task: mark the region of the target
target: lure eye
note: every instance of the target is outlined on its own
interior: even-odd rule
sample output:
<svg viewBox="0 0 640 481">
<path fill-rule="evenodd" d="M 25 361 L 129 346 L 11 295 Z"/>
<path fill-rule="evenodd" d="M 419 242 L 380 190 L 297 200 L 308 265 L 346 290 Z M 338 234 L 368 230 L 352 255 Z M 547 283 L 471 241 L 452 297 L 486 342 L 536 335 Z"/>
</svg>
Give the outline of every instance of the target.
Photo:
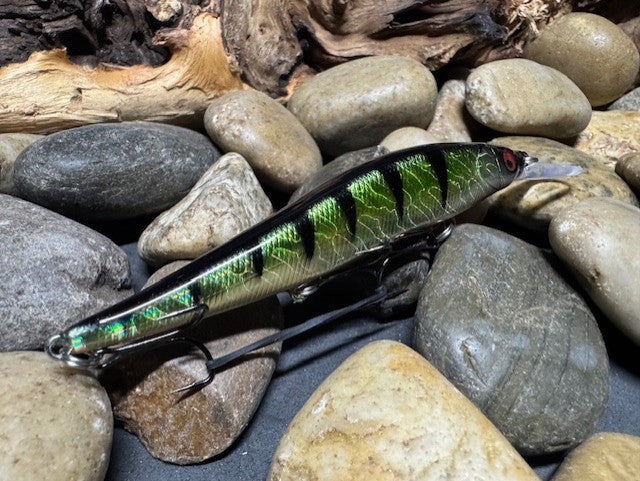
<svg viewBox="0 0 640 481">
<path fill-rule="evenodd" d="M 515 173 L 518 167 L 516 157 L 511 151 L 505 150 L 502 153 L 502 161 L 505 168 L 509 173 Z"/>
</svg>

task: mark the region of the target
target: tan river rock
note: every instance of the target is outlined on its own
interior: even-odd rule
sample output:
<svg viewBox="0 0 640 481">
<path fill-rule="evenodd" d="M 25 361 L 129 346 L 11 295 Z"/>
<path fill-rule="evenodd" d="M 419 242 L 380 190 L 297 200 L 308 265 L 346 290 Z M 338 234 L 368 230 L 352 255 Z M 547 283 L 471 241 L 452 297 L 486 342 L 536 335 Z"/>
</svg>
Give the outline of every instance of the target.
<svg viewBox="0 0 640 481">
<path fill-rule="evenodd" d="M 554 475 L 551 481 L 640 481 L 640 437 L 621 433 L 596 433 L 568 455 Z"/>
<path fill-rule="evenodd" d="M 268 481 L 294 481 L 354 480 L 379 481 L 388 480 L 511 480 L 539 480 L 532 470 L 496 428 L 481 414 L 479 410 L 420 355 L 405 345 L 391 341 L 377 341 L 363 348 L 350 357 L 319 386 L 290 424 L 275 453 Z"/>
</svg>

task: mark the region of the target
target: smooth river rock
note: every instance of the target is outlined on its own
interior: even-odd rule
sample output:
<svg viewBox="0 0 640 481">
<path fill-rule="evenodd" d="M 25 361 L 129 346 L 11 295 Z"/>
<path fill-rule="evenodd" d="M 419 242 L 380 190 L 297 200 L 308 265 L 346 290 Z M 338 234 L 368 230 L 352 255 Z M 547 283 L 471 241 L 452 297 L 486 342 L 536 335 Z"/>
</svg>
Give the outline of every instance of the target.
<svg viewBox="0 0 640 481">
<path fill-rule="evenodd" d="M 633 153 L 622 156 L 615 166 L 615 172 L 622 178 L 638 193 L 640 193 L 640 152 Z"/>
<path fill-rule="evenodd" d="M 640 235 L 640 208 L 612 199 L 588 199 L 562 211 L 549 225 L 549 240 L 554 251 L 569 267 L 589 295 L 607 317 L 632 339 L 636 344 L 640 344 L 640 251 L 637 246 Z"/>
<path fill-rule="evenodd" d="M 145 122 L 124 122 L 122 123 L 98 124 L 70 129 L 46 136 L 25 149 L 15 161 L 14 182 L 21 197 L 74 218 L 93 221 L 118 220 L 161 212 L 180 200 L 218 157 L 219 153 L 206 136 L 191 130 L 175 126 Z"/>
<path fill-rule="evenodd" d="M 467 79 L 466 84 L 467 93 L 466 106 L 472 117 L 482 124 L 501 132 L 525 135 L 535 135 L 554 138 L 566 138 L 574 136 L 580 132 L 588 125 L 591 115 L 591 106 L 587 98 L 573 82 L 559 71 L 526 59 L 507 59 L 487 63 L 474 70 Z"/>
<path fill-rule="evenodd" d="M 15 195 L 17 194 L 13 180 L 14 162 L 18 155 L 28 146 L 42 137 L 41 135 L 18 133 L 6 133 L 0 135 L 0 193 Z"/>
<path fill-rule="evenodd" d="M 316 140 L 321 150 L 328 155 L 333 156 L 378 144 L 386 135 L 401 127 L 410 126 L 426 128 L 433 117 L 437 93 L 436 81 L 430 71 L 418 61 L 406 57 L 394 56 L 372 56 L 348 62 L 320 73 L 294 91 L 288 103 L 289 110 L 293 112 Z"/>
<path fill-rule="evenodd" d="M 640 152 L 640 111 L 594 111 L 591 121 L 584 131 L 577 137 L 572 145 L 577 149 L 587 153 L 597 158 L 607 167 L 613 170 L 617 161 L 626 154 Z"/>
<path fill-rule="evenodd" d="M 565 208 L 589 197 L 606 197 L 615 198 L 633 205 L 638 205 L 638 200 L 628 185 L 616 174 L 603 166 L 599 159 L 555 141 L 548 139 L 532 137 L 500 137 L 491 142 L 495 144 L 527 152 L 531 155 L 538 158 L 540 162 L 581 166 L 585 170 L 576 176 L 537 180 L 515 181 L 509 186 L 490 197 L 488 201 L 492 215 L 527 229 L 543 231 L 547 229 L 549 222 Z"/>
<path fill-rule="evenodd" d="M 199 351 L 185 352 L 185 346 L 176 343 L 171 347 L 161 347 L 156 350 L 145 352 L 119 363 L 105 375 L 103 381 L 112 400 L 115 417 L 123 422 L 126 429 L 136 434 L 154 458 L 177 464 L 191 464 L 201 462 L 225 451 L 242 432 L 255 412 L 271 379 L 280 351 L 280 344 L 272 345 L 255 352 L 216 372 L 214 380 L 204 388 L 188 396 L 173 391 L 206 377 L 205 360 Z M 278 331 L 283 323 L 283 314 L 277 298 L 273 297 L 217 316 L 205 318 L 188 332 L 189 337 L 202 341 L 216 358 Z M 164 267 L 148 280 L 149 285 L 183 266 L 186 262 L 175 262 Z"/>
<path fill-rule="evenodd" d="M 414 346 L 489 418 L 522 454 L 538 455 L 560 451 L 575 446 L 593 432 L 604 410 L 609 392 L 608 358 L 603 340 L 594 317 L 585 301 L 555 270 L 559 262 L 539 249 L 505 233 L 482 226 L 468 224 L 457 227 L 438 252 L 418 301 L 414 337 Z"/>
<path fill-rule="evenodd" d="M 538 480 L 534 473 L 496 428 L 427 361 L 405 345 L 391 341 L 378 341 L 365 346 L 346 360 L 319 386 L 292 421 L 280 442 L 272 461 L 268 481 L 399 480 L 512 480 Z"/>
<path fill-rule="evenodd" d="M 623 110 L 640 111 L 640 87 L 637 87 L 618 99 L 609 106 L 607 110 Z"/>
<path fill-rule="evenodd" d="M 526 58 L 554 68 L 569 77 L 582 91 L 593 106 L 600 106 L 617 99 L 633 85 L 640 65 L 640 56 L 636 47 L 630 37 L 618 26 L 604 17 L 590 13 L 576 12 L 562 16 L 544 28 L 538 37 L 525 47 L 524 54 Z"/>
<path fill-rule="evenodd" d="M 269 199 L 264 192 L 247 161 L 238 153 L 230 153 L 221 157 L 201 178 L 187 196 L 170 209 L 159 216 L 141 234 L 138 244 L 138 252 L 141 258 L 151 265 L 160 265 L 175 260 L 184 260 L 193 259 L 224 243 L 243 231 L 267 217 L 274 211 Z"/>
<path fill-rule="evenodd" d="M 205 112 L 204 121 L 207 132 L 214 142 L 226 152 L 237 152 L 247 160 L 259 178 L 267 184 L 276 189 L 288 193 L 292 192 L 322 166 L 322 157 L 314 140 L 297 118 L 278 102 L 265 94 L 254 90 L 236 90 L 222 96 L 212 102 Z"/>
<path fill-rule="evenodd" d="M 45 340 L 70 324 L 128 297 L 131 293 L 127 256 L 121 249 L 104 236 L 84 226 L 41 207 L 11 196 L 0 194 L 0 244 L 2 248 L 0 259 L 0 338 L 0 351 L 40 348 Z"/>
<path fill-rule="evenodd" d="M 637 481 L 640 477 L 640 437 L 628 434 L 606 432 L 593 435 L 568 455 L 554 474 L 552 481 Z"/>
<path fill-rule="evenodd" d="M 103 481 L 109 462 L 113 430 L 113 420 L 108 396 L 97 380 L 85 371 L 70 369 L 41 352 L 10 352 L 0 354 L 0 478 L 4 480 L 19 481 L 45 480 L 50 481 Z"/>
</svg>

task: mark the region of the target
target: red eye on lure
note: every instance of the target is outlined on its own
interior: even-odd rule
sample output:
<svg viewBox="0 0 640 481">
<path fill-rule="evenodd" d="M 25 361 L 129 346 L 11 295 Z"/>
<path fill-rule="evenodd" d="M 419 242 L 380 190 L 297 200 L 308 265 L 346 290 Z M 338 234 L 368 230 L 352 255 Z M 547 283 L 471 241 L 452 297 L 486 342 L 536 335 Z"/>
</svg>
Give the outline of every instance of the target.
<svg viewBox="0 0 640 481">
<path fill-rule="evenodd" d="M 502 153 L 502 160 L 505 167 L 508 172 L 512 173 L 516 172 L 518 168 L 518 164 L 515 156 L 512 151 L 504 150 Z"/>
</svg>

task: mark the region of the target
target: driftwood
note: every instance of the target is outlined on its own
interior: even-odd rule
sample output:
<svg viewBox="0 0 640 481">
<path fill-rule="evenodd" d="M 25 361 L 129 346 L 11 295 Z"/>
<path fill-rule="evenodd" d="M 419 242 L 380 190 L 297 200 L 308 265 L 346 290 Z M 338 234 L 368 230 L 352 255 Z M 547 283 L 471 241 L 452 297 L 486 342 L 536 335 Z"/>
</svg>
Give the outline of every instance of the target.
<svg viewBox="0 0 640 481">
<path fill-rule="evenodd" d="M 12 62 L 0 68 L 0 132 L 15 131 L 45 133 L 88 123 L 140 119 L 199 126 L 204 109 L 212 99 L 232 89 L 253 87 L 277 98 L 286 98 L 300 82 L 322 69 L 355 58 L 372 55 L 397 54 L 416 58 L 433 71 L 453 61 L 473 65 L 500 58 L 519 56 L 524 45 L 543 25 L 579 6 L 572 0 L 291 0 L 226 0 L 198 2 L 194 0 L 105 0 L 54 2 L 31 0 L 0 0 L 0 57 L 0 62 Z M 31 32 L 31 40 L 20 39 L 19 54 L 9 52 L 11 43 L 17 41 L 13 32 L 23 37 Z M 604 4 L 596 0 L 585 2 L 585 8 L 599 9 Z M 70 6 L 64 12 L 51 10 L 58 4 Z M 13 31 L 6 26 L 7 15 L 13 21 Z M 36 14 L 43 22 L 35 22 Z"/>
</svg>

